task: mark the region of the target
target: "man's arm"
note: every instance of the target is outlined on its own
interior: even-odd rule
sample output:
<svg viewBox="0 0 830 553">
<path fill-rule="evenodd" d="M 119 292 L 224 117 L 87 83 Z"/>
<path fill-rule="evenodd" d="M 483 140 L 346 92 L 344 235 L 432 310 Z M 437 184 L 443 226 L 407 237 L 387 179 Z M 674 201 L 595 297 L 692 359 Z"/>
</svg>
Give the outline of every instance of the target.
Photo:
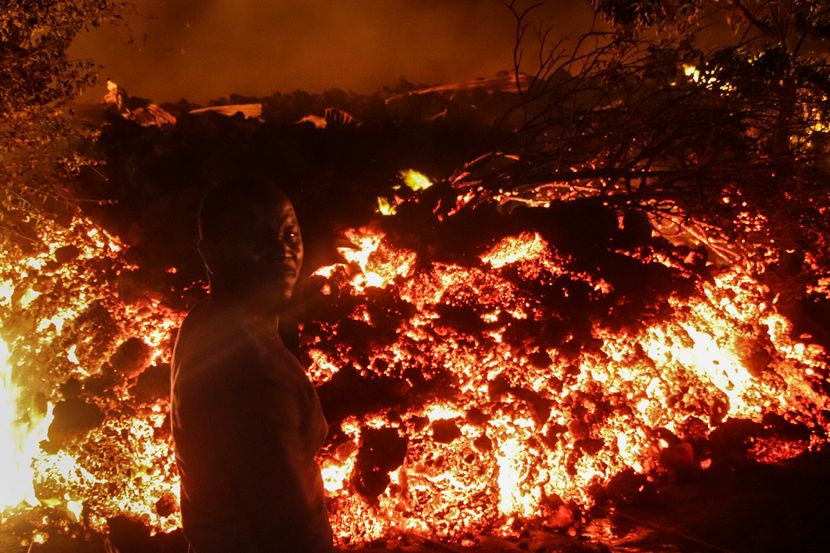
<svg viewBox="0 0 830 553">
<path fill-rule="evenodd" d="M 268 365 L 267 358 L 250 349 L 229 368 L 232 372 L 222 379 L 224 389 L 216 390 L 215 423 L 206 419 L 218 460 L 234 493 L 241 520 L 250 521 L 250 529 L 265 552 L 290 551 L 329 551 L 331 546 L 329 529 L 319 486 L 319 470 L 311 457 L 300 432 L 304 408 L 301 392 L 288 381 L 278 381 Z"/>
</svg>

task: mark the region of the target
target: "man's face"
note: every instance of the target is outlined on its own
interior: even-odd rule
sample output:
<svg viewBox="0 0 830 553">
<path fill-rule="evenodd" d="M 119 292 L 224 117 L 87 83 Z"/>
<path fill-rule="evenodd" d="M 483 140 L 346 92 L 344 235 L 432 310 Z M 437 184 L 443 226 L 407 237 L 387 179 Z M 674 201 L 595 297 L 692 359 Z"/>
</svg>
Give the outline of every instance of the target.
<svg viewBox="0 0 830 553">
<path fill-rule="evenodd" d="M 299 276 L 303 258 L 303 245 L 299 226 L 292 204 L 286 200 L 279 200 L 270 205 L 260 205 L 252 208 L 249 218 L 233 229 L 217 248 L 220 266 L 215 269 L 231 294 L 243 299 L 258 311 L 268 314 L 274 314 L 280 311 L 290 299 Z"/>
</svg>

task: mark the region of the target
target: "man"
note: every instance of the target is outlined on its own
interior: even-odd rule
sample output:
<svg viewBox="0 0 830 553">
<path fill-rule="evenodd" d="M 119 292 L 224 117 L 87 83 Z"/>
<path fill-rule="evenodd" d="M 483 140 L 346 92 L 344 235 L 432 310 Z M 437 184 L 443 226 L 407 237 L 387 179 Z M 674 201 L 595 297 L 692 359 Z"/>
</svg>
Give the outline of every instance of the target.
<svg viewBox="0 0 830 553">
<path fill-rule="evenodd" d="M 247 177 L 226 182 L 206 194 L 199 211 L 199 249 L 210 279 L 210 298 L 190 311 L 179 332 L 173 356 L 171 416 L 177 461 L 181 476 L 181 503 L 184 534 L 195 553 L 315 553 L 332 551 L 332 536 L 325 508 L 321 472 L 314 459 L 324 440 L 328 429 L 315 391 L 295 357 L 286 349 L 277 332 L 278 318 L 289 302 L 299 274 L 303 256 L 303 245 L 294 209 L 284 194 L 269 181 Z"/>
</svg>

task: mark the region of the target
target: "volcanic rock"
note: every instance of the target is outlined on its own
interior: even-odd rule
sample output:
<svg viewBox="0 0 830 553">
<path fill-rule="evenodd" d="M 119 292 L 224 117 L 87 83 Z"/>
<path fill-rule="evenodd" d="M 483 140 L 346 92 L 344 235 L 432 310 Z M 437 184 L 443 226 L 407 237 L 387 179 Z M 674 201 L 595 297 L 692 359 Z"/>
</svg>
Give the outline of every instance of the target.
<svg viewBox="0 0 830 553">
<path fill-rule="evenodd" d="M 159 364 L 149 367 L 140 374 L 137 379 L 131 390 L 131 394 L 138 402 L 145 403 L 150 403 L 162 398 L 169 396 L 170 390 L 170 366 L 167 364 Z"/>
<path fill-rule="evenodd" d="M 671 469 L 678 472 L 683 473 L 693 470 L 697 466 L 695 462 L 696 458 L 694 449 L 691 444 L 684 442 L 678 442 L 660 451 L 660 460 L 664 467 Z"/>
<path fill-rule="evenodd" d="M 544 424 L 550 415 L 551 409 L 551 401 L 545 398 L 538 393 L 530 389 L 518 387 L 512 387 L 510 390 L 511 395 L 526 403 L 530 409 L 533 418 L 536 423 L 540 425 Z"/>
<path fill-rule="evenodd" d="M 623 247 L 633 247 L 648 244 L 652 237 L 653 226 L 644 212 L 628 210 L 623 214 L 623 227 L 617 236 L 617 245 Z"/>
<path fill-rule="evenodd" d="M 583 439 L 575 440 L 574 447 L 584 452 L 589 455 L 595 455 L 601 450 L 604 445 L 604 441 L 600 439 L 585 438 Z"/>
<path fill-rule="evenodd" d="M 746 459 L 748 450 L 750 446 L 750 438 L 764 435 L 764 429 L 762 425 L 753 421 L 745 419 L 728 419 L 712 431 L 710 435 L 714 460 L 741 460 Z"/>
<path fill-rule="evenodd" d="M 75 398 L 79 397 L 82 391 L 82 385 L 80 381 L 75 377 L 71 377 L 60 386 L 60 392 L 64 398 L 69 399 Z"/>
<path fill-rule="evenodd" d="M 396 428 L 363 428 L 361 432 L 361 441 L 357 457 L 353 480 L 356 490 L 370 501 L 375 501 L 378 495 L 383 492 L 391 481 L 388 474 L 400 466 L 406 456 L 408 441 L 406 437 L 400 435 Z"/>
<path fill-rule="evenodd" d="M 175 513 L 178 509 L 178 505 L 175 496 L 169 493 L 162 496 L 156 503 L 154 507 L 156 512 L 159 516 L 165 517 Z"/>
<path fill-rule="evenodd" d="M 107 520 L 107 525 L 109 533 L 106 539 L 106 544 L 107 550 L 116 553 L 149 553 L 155 551 L 150 536 L 150 529 L 138 519 L 123 515 L 118 515 Z"/>
<path fill-rule="evenodd" d="M 801 440 L 810 441 L 811 430 L 806 426 L 790 422 L 782 416 L 772 412 L 767 412 L 763 417 L 761 423 L 768 434 L 772 434 L 784 438 L 795 440 Z"/>
<path fill-rule="evenodd" d="M 71 245 L 67 245 L 59 248 L 54 252 L 54 257 L 57 263 L 63 264 L 76 258 L 80 254 L 80 250 L 77 246 Z"/>
<path fill-rule="evenodd" d="M 83 392 L 86 396 L 99 398 L 111 396 L 114 389 L 121 384 L 121 380 L 115 372 L 110 364 L 106 362 L 98 374 L 91 376 L 83 381 Z"/>
<path fill-rule="evenodd" d="M 103 422 L 104 414 L 98 407 L 78 398 L 69 398 L 55 405 L 53 413 L 54 417 L 48 431 L 48 437 L 52 445 L 59 447 L 68 440 L 82 436 Z"/>
<path fill-rule="evenodd" d="M 482 434 L 482 435 L 475 439 L 473 442 L 474 447 L 478 450 L 482 452 L 487 452 L 492 450 L 492 442 L 486 435 Z"/>
<path fill-rule="evenodd" d="M 707 439 L 708 427 L 706 423 L 697 417 L 688 417 L 681 425 L 677 435 L 684 440 L 693 443 L 697 441 L 700 442 Z"/>
<path fill-rule="evenodd" d="M 488 382 L 488 395 L 492 401 L 497 401 L 506 393 L 511 389 L 509 383 L 505 377 L 501 375 L 497 375 L 494 379 Z"/>
<path fill-rule="evenodd" d="M 765 348 L 763 344 L 757 342 L 748 345 L 741 353 L 741 359 L 742 363 L 753 376 L 757 378 L 762 376 L 762 374 L 770 365 L 773 360 L 772 354 Z"/>
<path fill-rule="evenodd" d="M 550 366 L 553 362 L 553 361 L 549 354 L 543 350 L 538 351 L 533 353 L 528 356 L 528 360 L 533 367 L 540 368 L 546 368 Z"/>
<path fill-rule="evenodd" d="M 451 419 L 445 419 L 443 420 L 438 420 L 432 423 L 432 434 L 434 442 L 443 443 L 450 443 L 461 436 L 462 434 L 455 421 Z"/>
<path fill-rule="evenodd" d="M 128 339 L 120 345 L 109 361 L 114 371 L 129 378 L 133 378 L 137 376 L 142 372 L 149 362 L 152 356 L 152 349 L 145 343 L 141 339 L 133 337 Z"/>
<path fill-rule="evenodd" d="M 466 412 L 466 418 L 469 423 L 480 426 L 486 423 L 490 418 L 487 414 L 483 412 L 479 409 L 475 407 L 473 407 Z"/>
</svg>

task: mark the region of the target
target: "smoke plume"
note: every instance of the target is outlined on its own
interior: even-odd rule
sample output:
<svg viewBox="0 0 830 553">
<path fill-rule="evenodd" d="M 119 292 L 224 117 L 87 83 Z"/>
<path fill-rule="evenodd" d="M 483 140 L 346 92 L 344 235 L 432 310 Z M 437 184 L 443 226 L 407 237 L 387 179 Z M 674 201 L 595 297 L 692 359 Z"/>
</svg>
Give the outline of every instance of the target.
<svg viewBox="0 0 830 553">
<path fill-rule="evenodd" d="M 103 93 L 104 79 L 111 78 L 135 95 L 171 102 L 183 97 L 200 102 L 234 93 L 260 95 L 299 89 L 317 91 L 334 87 L 366 93 L 394 83 L 402 76 L 413 82 L 444 83 L 489 76 L 511 66 L 515 23 L 507 8 L 498 0 L 179 0 L 167 3 L 161 0 L 134 0 L 134 12 L 126 18 L 126 25 L 104 27 L 80 36 L 69 52 L 76 57 L 91 58 L 101 65 L 101 83 L 84 99 L 97 100 Z M 583 0 L 548 2 L 537 14 L 549 18 L 560 35 L 577 34 L 590 23 L 591 12 Z"/>
</svg>

